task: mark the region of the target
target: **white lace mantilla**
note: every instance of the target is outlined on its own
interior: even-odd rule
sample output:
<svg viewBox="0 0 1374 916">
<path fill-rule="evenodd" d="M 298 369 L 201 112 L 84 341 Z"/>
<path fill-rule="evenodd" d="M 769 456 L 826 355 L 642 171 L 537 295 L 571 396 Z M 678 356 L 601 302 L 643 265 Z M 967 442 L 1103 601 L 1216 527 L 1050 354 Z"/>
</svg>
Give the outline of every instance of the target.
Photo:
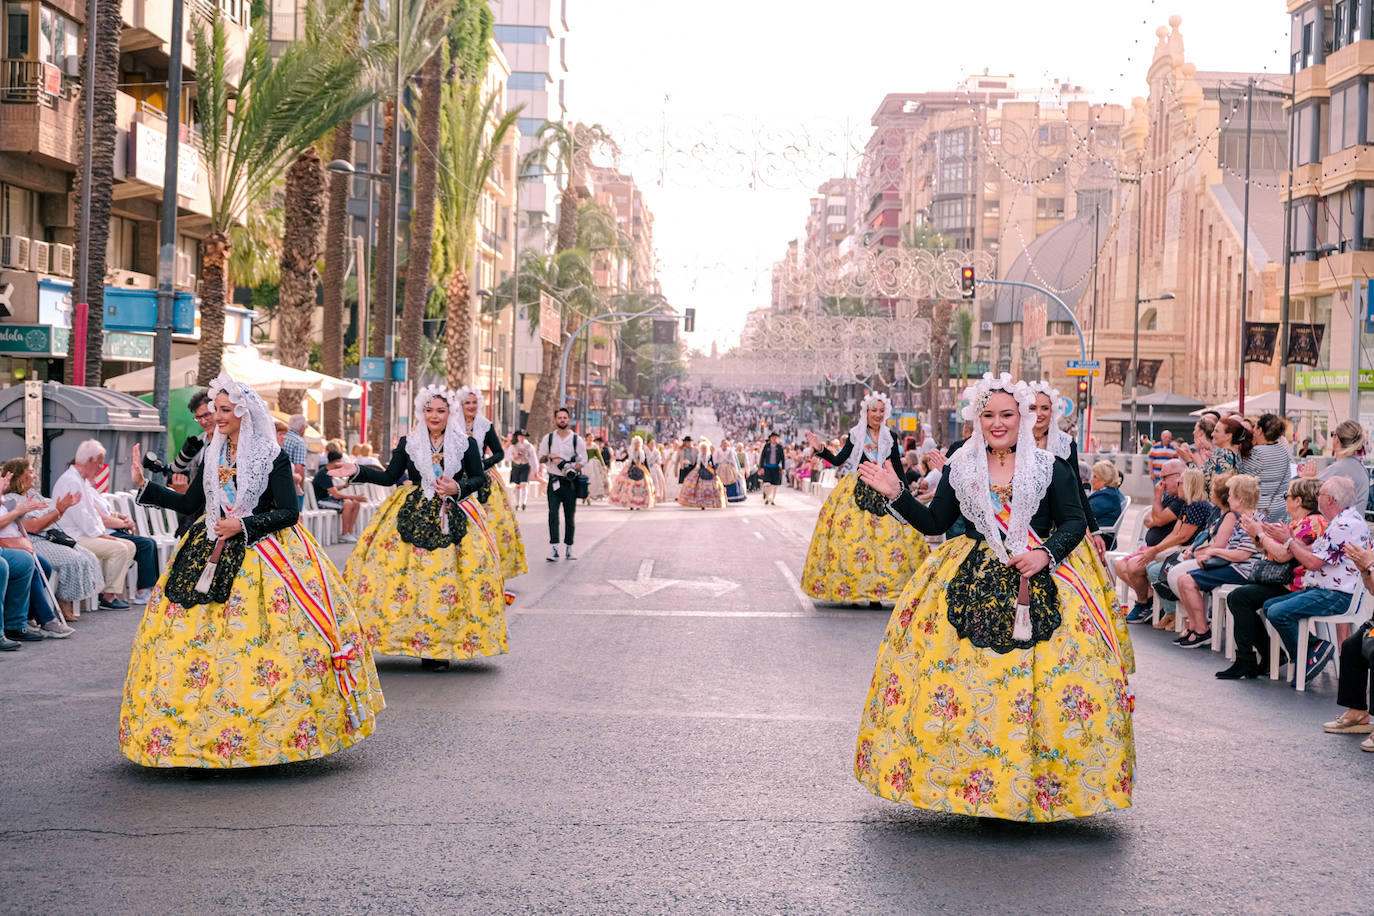
<svg viewBox="0 0 1374 916">
<path fill-rule="evenodd" d="M 249 385 L 235 381 L 228 374 L 221 374 L 211 382 L 208 392 L 212 405 L 219 394 L 224 393 L 234 406 L 234 413 L 241 421 L 235 455 L 235 504 L 226 512 L 223 505 L 223 488 L 220 482 L 220 468 L 229 464 L 227 437 L 217 430 L 211 439 L 206 454 L 203 481 L 206 527 L 207 531 L 213 531 L 214 526 L 224 515 L 242 519 L 252 514 L 268 486 L 273 463 L 281 450 L 276 439 L 275 425 L 267 405 Z"/>
<path fill-rule="evenodd" d="M 894 440 L 888 424 L 892 414 L 891 401 L 886 395 L 874 392 L 865 397 L 860 406 L 858 422 L 849 432 L 849 441 L 852 447 L 851 453 L 839 470 L 839 475 L 843 476 L 854 472 L 863 459 L 868 441 L 868 409 L 875 404 L 882 404 L 885 410 L 876 445 L 876 463 L 881 465 L 891 454 Z"/>
<path fill-rule="evenodd" d="M 1063 408 L 1063 400 L 1059 391 L 1051 386 L 1048 382 L 1042 380 L 1028 383 L 1029 389 L 1036 394 L 1044 394 L 1049 398 L 1052 408 L 1052 418 L 1047 433 L 1047 450 L 1057 457 L 1066 461 L 1071 457 L 1072 437 L 1059 425 L 1065 415 Z"/>
<path fill-rule="evenodd" d="M 485 401 L 481 391 L 473 386 L 466 386 L 457 390 L 453 399 L 453 403 L 466 433 L 478 443 L 479 451 L 484 451 L 484 444 L 487 431 L 492 428 L 492 424 L 485 414 Z M 477 400 L 477 412 L 470 429 L 461 407 L 462 403 L 470 395 L 475 396 Z"/>
<path fill-rule="evenodd" d="M 443 476 L 454 480 L 462 466 L 462 459 L 468 444 L 458 399 L 441 386 L 426 386 L 419 391 L 415 403 L 415 416 L 419 419 L 407 436 L 406 452 L 421 478 L 421 486 L 426 499 L 432 499 L 435 494 L 435 484 L 438 479 L 433 467 L 431 439 L 424 417 L 424 408 L 434 398 L 442 398 L 449 405 L 449 416 L 444 436 L 443 457 Z"/>
</svg>

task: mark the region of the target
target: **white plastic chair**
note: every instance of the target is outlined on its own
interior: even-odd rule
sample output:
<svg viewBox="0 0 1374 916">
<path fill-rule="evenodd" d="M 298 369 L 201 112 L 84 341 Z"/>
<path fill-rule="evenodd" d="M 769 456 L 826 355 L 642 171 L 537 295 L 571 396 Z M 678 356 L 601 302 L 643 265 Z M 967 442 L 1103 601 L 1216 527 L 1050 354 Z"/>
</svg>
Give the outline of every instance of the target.
<svg viewBox="0 0 1374 916">
<path fill-rule="evenodd" d="M 1212 651 L 1224 651 L 1226 659 L 1234 660 L 1236 653 L 1234 634 L 1234 623 L 1227 601 L 1228 595 L 1241 586 L 1236 584 L 1228 584 L 1217 587 L 1208 596 L 1211 608 Z"/>
<path fill-rule="evenodd" d="M 1116 562 L 1134 553 L 1143 531 L 1144 512 L 1132 513 L 1128 516 L 1129 503 L 1123 510 L 1116 527 L 1117 541 L 1117 548 L 1106 552 L 1106 564 L 1114 579 L 1118 600 L 1125 601 L 1125 593 L 1129 590 L 1126 582 L 1115 573 Z"/>
<path fill-rule="evenodd" d="M 338 514 L 331 510 L 320 510 L 316 502 L 313 486 L 307 485 L 304 494 L 304 508 L 300 514 L 301 519 L 317 542 L 324 546 L 336 543 L 337 539 L 335 536 L 339 525 Z"/>
<path fill-rule="evenodd" d="M 1370 617 L 1371 601 L 1363 586 L 1357 588 L 1346 611 L 1340 614 L 1325 616 L 1301 618 L 1299 622 L 1297 649 L 1297 658 L 1293 661 L 1297 666 L 1295 687 L 1299 691 L 1305 691 L 1309 637 L 1316 635 L 1318 625 L 1326 628 L 1326 638 L 1333 644 L 1334 652 L 1330 665 L 1334 674 L 1339 677 L 1339 646 L 1336 635 L 1336 625 L 1346 623 L 1358 626 Z M 1273 644 L 1277 641 L 1277 633 L 1271 635 L 1271 658 L 1276 658 L 1277 654 Z"/>
</svg>

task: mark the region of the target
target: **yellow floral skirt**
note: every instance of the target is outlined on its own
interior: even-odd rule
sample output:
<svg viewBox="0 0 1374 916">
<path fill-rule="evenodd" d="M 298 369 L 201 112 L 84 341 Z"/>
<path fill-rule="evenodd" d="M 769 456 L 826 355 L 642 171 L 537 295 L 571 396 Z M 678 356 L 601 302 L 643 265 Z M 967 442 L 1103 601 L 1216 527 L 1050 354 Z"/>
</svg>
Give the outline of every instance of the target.
<svg viewBox="0 0 1374 916">
<path fill-rule="evenodd" d="M 1047 640 L 1002 654 L 962 639 L 948 618 L 947 592 L 962 562 L 974 550 L 988 551 L 985 543 L 958 536 L 939 547 L 919 578 L 910 583 L 893 612 L 878 657 L 858 735 L 854 776 L 876 795 L 927 810 L 1021 821 L 1050 821 L 1092 815 L 1130 806 L 1135 766 L 1131 703 L 1121 666 L 1091 622 L 1087 602 L 1060 580 L 1054 578 L 1062 621 Z M 1074 553 L 1068 565 L 1086 579 L 1081 556 Z"/>
<path fill-rule="evenodd" d="M 345 564 L 345 579 L 356 603 L 370 650 L 382 654 L 456 660 L 505 654 L 507 650 L 507 631 L 501 561 L 489 542 L 471 521 L 459 546 L 426 551 L 401 540 L 396 517 L 414 484 L 401 485 L 380 507 Z M 487 523 L 479 505 L 478 514 Z"/>
<path fill-rule="evenodd" d="M 853 495 L 857 475 L 850 474 L 843 477 L 827 498 L 818 517 L 808 551 L 801 586 L 806 595 L 821 601 L 840 602 L 895 601 L 930 552 L 924 537 L 913 527 L 890 515 L 879 516 L 859 508 Z"/>
<path fill-rule="evenodd" d="M 516 518 L 507 492 L 499 473 L 493 469 L 486 472 L 491 484 L 491 493 L 484 507 L 491 530 L 496 540 L 504 579 L 511 579 L 528 572 L 525 550 Z"/>
<path fill-rule="evenodd" d="M 322 637 L 280 578 L 253 548 L 248 549 L 227 602 L 182 607 L 164 595 L 170 564 L 153 590 L 135 637 L 123 692 L 118 739 L 123 755 L 143 766 L 223 768 L 270 765 L 326 756 L 370 736 L 384 702 L 372 656 L 365 650 L 359 621 L 338 570 L 304 529 L 296 526 L 272 535 L 308 593 L 322 600 L 327 582 L 341 644 L 356 647 L 348 666 L 357 682 L 352 709 L 335 678 L 332 645 Z M 310 562 L 305 543 L 313 547 L 318 564 Z"/>
</svg>

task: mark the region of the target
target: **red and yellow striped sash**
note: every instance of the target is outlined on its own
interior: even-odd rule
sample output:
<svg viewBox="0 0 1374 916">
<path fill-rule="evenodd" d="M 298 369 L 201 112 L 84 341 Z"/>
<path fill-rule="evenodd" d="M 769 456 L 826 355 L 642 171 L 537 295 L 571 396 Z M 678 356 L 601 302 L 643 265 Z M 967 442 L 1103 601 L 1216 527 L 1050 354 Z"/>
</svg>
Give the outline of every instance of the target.
<svg viewBox="0 0 1374 916">
<path fill-rule="evenodd" d="M 357 695 L 358 680 L 352 665 L 359 660 L 358 648 L 351 643 L 342 643 L 328 577 L 320 570 L 319 579 L 323 596 L 317 596 L 309 589 L 277 540 L 269 535 L 253 546 L 266 565 L 280 579 L 292 600 L 302 609 L 318 633 L 329 644 L 334 677 L 341 693 L 345 698 L 354 728 L 360 724 L 360 708 Z M 310 539 L 298 533 L 310 564 L 319 569 L 320 560 Z"/>
<path fill-rule="evenodd" d="M 497 564 L 497 569 L 501 568 L 501 558 L 496 539 L 487 522 L 484 514 L 477 505 L 475 496 L 470 496 L 459 501 L 458 505 L 468 520 L 470 527 L 476 529 L 485 540 Z M 505 605 L 510 606 L 513 602 L 515 595 L 507 591 L 503 591 L 503 597 Z"/>
</svg>

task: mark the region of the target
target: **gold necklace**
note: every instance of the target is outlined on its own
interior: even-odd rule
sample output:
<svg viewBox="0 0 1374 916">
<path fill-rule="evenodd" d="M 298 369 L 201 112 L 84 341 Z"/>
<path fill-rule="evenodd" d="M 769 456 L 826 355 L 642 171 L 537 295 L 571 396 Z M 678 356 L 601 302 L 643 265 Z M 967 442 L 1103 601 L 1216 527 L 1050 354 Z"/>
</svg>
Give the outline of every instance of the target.
<svg viewBox="0 0 1374 916">
<path fill-rule="evenodd" d="M 1013 453 L 1013 449 L 1009 448 L 994 448 L 990 447 L 989 452 L 992 457 L 996 458 L 1000 466 L 1005 465 L 1006 461 Z"/>
</svg>

